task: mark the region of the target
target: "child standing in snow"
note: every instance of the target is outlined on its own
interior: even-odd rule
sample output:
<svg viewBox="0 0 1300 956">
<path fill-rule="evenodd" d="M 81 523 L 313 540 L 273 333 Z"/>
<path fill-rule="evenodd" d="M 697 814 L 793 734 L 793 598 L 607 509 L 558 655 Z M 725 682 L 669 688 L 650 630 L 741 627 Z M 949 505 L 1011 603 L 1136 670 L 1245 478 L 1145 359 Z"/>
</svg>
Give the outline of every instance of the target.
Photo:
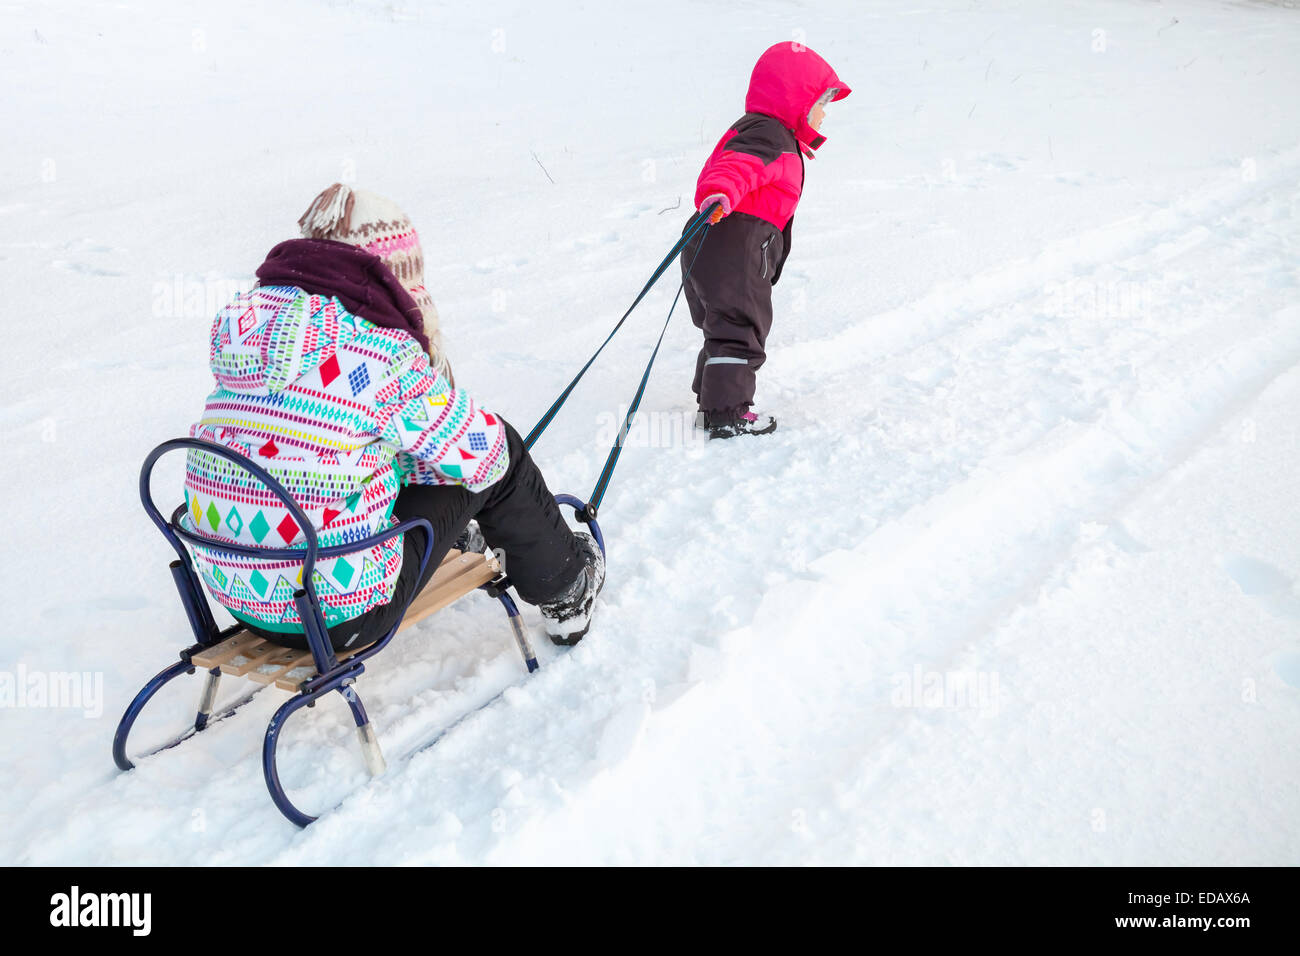
<svg viewBox="0 0 1300 956">
<path fill-rule="evenodd" d="M 686 296 L 694 324 L 705 333 L 692 385 L 699 405 L 697 424 L 718 439 L 743 434 L 768 434 L 776 429 L 775 419 L 752 412 L 757 372 L 765 360 L 765 342 L 772 323 L 771 291 L 780 274 L 791 245 L 791 223 L 804 184 L 804 156 L 811 158 L 826 139 L 818 133 L 828 104 L 848 96 L 851 91 L 822 57 L 801 44 L 782 42 L 763 52 L 752 73 L 745 104 L 746 113 L 719 140 L 698 178 L 695 201 L 700 213 L 717 204 L 706 239 L 694 238 L 680 254 Z"/>
</svg>

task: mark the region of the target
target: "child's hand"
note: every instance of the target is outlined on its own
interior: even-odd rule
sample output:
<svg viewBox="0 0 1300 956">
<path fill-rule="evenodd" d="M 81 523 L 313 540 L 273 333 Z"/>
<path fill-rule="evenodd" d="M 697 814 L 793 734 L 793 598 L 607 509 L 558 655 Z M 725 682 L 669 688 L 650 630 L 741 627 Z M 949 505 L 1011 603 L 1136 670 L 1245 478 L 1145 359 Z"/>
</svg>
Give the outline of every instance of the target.
<svg viewBox="0 0 1300 956">
<path fill-rule="evenodd" d="M 732 212 L 729 200 L 725 194 L 718 193 L 709 196 L 702 200 L 699 206 L 698 212 L 702 213 L 717 202 L 717 207 L 710 216 L 708 221 L 710 225 L 715 224 Z"/>
</svg>

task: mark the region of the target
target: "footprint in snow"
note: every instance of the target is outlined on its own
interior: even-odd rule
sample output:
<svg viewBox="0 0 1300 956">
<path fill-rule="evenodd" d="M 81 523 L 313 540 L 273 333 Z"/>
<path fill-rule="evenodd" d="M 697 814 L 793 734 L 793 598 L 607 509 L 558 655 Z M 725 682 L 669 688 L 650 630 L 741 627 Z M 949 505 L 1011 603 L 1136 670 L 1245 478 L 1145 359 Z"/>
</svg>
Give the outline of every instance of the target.
<svg viewBox="0 0 1300 956">
<path fill-rule="evenodd" d="M 1220 564 L 1244 594 L 1256 599 L 1270 613 L 1277 617 L 1290 620 L 1300 620 L 1300 597 L 1295 594 L 1293 578 L 1275 566 L 1263 560 L 1243 555 L 1227 555 L 1220 558 Z"/>
<path fill-rule="evenodd" d="M 635 219 L 644 214 L 650 211 L 654 208 L 650 204 L 639 202 L 629 202 L 621 205 L 608 214 L 609 217 L 616 218 Z"/>
<path fill-rule="evenodd" d="M 108 245 L 89 238 L 76 239 L 64 243 L 64 248 L 70 250 L 76 249 L 81 251 L 95 253 L 109 253 L 126 251 L 120 248 Z"/>
<path fill-rule="evenodd" d="M 956 374 L 952 365 L 945 363 L 939 365 L 916 369 L 903 373 L 903 377 L 909 381 L 922 386 L 931 388 L 952 377 Z"/>
<path fill-rule="evenodd" d="M 476 263 L 470 268 L 477 274 L 488 274 L 498 271 L 510 271 L 519 269 L 528 264 L 528 258 L 515 256 L 494 256 Z"/>
<path fill-rule="evenodd" d="M 580 236 L 568 240 L 561 244 L 560 249 L 567 252 L 578 252 L 605 247 L 619 242 L 619 234 L 613 230 L 600 233 L 593 233 Z"/>
<path fill-rule="evenodd" d="M 1278 655 L 1274 661 L 1274 669 L 1279 678 L 1291 687 L 1300 689 L 1300 652 L 1291 651 Z"/>
<path fill-rule="evenodd" d="M 976 161 L 982 168 L 998 170 L 1017 170 L 1026 165 L 1027 159 L 1023 156 L 1010 157 L 1002 154 L 992 153 L 982 153 L 976 157 Z"/>
<path fill-rule="evenodd" d="M 1124 527 L 1120 524 L 1112 524 L 1107 529 L 1107 535 L 1116 546 L 1126 553 L 1140 554 L 1150 551 L 1149 547 L 1137 539 Z"/>
<path fill-rule="evenodd" d="M 50 263 L 52 267 L 85 275 L 107 277 L 120 277 L 124 274 L 117 271 L 102 269 L 83 263 L 66 260 L 54 260 Z"/>
</svg>

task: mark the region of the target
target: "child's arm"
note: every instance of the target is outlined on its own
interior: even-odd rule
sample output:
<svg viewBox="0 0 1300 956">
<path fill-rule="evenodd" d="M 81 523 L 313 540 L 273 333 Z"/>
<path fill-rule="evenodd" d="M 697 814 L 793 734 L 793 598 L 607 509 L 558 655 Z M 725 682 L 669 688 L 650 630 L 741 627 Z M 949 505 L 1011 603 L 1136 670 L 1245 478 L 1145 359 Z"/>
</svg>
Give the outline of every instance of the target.
<svg viewBox="0 0 1300 956">
<path fill-rule="evenodd" d="M 706 164 L 697 182 L 697 208 L 702 211 L 714 202 L 722 201 L 721 216 L 716 212 L 710 221 L 716 221 L 734 210 L 750 192 L 776 178 L 779 172 L 777 162 L 786 150 L 788 133 L 773 122 L 751 124 L 727 138 Z"/>
<path fill-rule="evenodd" d="M 412 349 L 390 367 L 390 375 L 376 393 L 376 414 L 379 437 L 400 449 L 404 468 L 410 482 L 435 485 L 447 484 L 462 485 L 472 492 L 481 491 L 495 483 L 504 473 L 509 460 L 505 430 L 500 419 L 476 404 L 463 389 L 453 388 L 443 376 L 431 369 L 426 356 L 412 340 Z"/>
</svg>

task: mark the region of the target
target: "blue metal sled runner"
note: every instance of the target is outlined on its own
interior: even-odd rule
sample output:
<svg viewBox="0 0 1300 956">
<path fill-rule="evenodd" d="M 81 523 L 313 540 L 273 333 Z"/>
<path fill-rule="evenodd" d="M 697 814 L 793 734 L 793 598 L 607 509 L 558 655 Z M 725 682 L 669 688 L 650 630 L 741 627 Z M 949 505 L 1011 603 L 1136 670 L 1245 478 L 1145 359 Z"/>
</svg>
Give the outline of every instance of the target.
<svg viewBox="0 0 1300 956">
<path fill-rule="evenodd" d="M 321 549 L 311 522 L 276 479 L 246 457 L 223 446 L 197 439 L 181 438 L 162 443 L 147 456 L 140 474 L 140 497 L 145 510 L 179 556 L 169 566 L 195 641 L 180 652 L 180 659 L 154 676 L 133 699 L 118 724 L 113 743 L 114 762 L 125 772 L 135 766 L 127 755 L 126 742 L 135 720 L 157 691 L 177 676 L 205 669 L 207 673 L 193 727 L 150 754 L 172 748 L 248 702 L 259 687 L 213 716 L 217 693 L 222 674 L 247 678 L 260 685 L 273 685 L 294 694 L 271 718 L 264 737 L 262 759 L 265 781 L 275 806 L 292 822 L 303 827 L 317 819 L 294 806 L 282 788 L 276 766 L 277 740 L 286 720 L 301 707 L 312 707 L 329 691 L 337 691 L 347 701 L 355 722 L 367 769 L 374 776 L 384 771 L 385 763 L 376 734 L 354 685 L 368 659 L 386 647 L 399 630 L 438 611 L 477 588 L 502 601 L 530 674 L 538 665 L 509 592 L 509 582 L 492 556 L 450 550 L 422 592 L 409 599 L 397 624 L 384 637 L 366 647 L 335 653 L 328 638 L 326 622 L 311 580 L 316 561 L 372 547 L 400 533 L 422 527 L 426 544 L 419 563 L 422 576 L 433 549 L 432 527 L 424 518 L 402 522 L 371 538 Z M 264 641 L 237 624 L 219 630 L 185 542 L 213 549 L 214 541 L 182 528 L 183 503 L 165 520 L 153 501 L 149 482 L 156 462 L 167 453 L 183 449 L 200 449 L 233 462 L 266 485 L 283 502 L 306 537 L 306 547 L 280 549 L 221 544 L 220 550 L 246 558 L 301 561 L 303 587 L 293 595 L 310 650 L 302 651 Z M 580 511 L 587 503 L 563 494 L 557 500 Z M 593 520 L 591 529 L 603 548 L 603 539 Z"/>
</svg>

